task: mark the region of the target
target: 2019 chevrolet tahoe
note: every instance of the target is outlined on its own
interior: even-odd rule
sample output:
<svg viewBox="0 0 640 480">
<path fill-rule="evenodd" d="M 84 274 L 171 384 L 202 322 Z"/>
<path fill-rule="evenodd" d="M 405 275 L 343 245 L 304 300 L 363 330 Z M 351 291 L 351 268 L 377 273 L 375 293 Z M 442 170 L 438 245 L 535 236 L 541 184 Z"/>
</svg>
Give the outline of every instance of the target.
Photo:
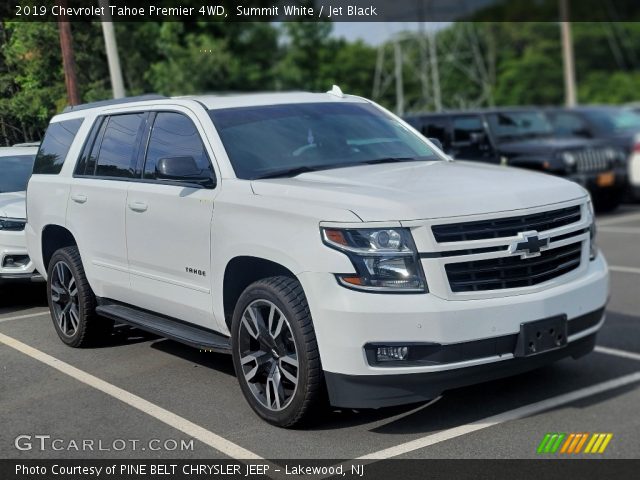
<svg viewBox="0 0 640 480">
<path fill-rule="evenodd" d="M 595 244 L 594 213 L 585 188 L 552 175 L 451 159 L 405 122 L 369 100 L 344 94 L 337 87 L 326 93 L 284 93 L 170 98 L 156 97 L 133 98 L 74 107 L 51 119 L 29 183 L 27 236 L 30 255 L 46 277 L 52 322 L 62 341 L 73 347 L 85 347 L 106 338 L 114 322 L 123 322 L 202 349 L 230 353 L 243 395 L 259 416 L 275 425 L 291 427 L 307 420 L 325 400 L 340 408 L 374 408 L 429 400 L 447 389 L 528 370 L 568 356 L 578 357 L 592 351 L 608 297 L 608 267 Z"/>
</svg>

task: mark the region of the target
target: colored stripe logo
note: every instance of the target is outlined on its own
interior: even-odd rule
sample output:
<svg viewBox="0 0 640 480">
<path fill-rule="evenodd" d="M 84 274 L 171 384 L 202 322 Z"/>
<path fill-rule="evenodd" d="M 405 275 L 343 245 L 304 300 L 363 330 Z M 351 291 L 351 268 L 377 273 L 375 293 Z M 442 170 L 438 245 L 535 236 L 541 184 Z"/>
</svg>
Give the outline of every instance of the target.
<svg viewBox="0 0 640 480">
<path fill-rule="evenodd" d="M 590 454 L 600 454 L 604 453 L 614 435 L 610 433 L 547 433 L 538 446 L 536 454 L 577 454 L 581 453 Z"/>
</svg>

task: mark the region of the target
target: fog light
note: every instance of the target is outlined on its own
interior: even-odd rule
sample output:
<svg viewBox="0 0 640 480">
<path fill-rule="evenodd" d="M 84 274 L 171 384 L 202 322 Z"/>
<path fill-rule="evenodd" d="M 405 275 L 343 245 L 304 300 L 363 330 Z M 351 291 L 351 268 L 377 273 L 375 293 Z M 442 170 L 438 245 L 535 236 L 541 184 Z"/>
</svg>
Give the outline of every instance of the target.
<svg viewBox="0 0 640 480">
<path fill-rule="evenodd" d="M 2 263 L 2 267 L 9 268 L 21 268 L 25 266 L 29 263 L 29 257 L 26 255 L 9 255 L 4 258 Z"/>
<path fill-rule="evenodd" d="M 386 346 L 384 347 L 378 347 L 376 353 L 376 360 L 379 362 L 391 361 L 402 360 L 406 360 L 408 357 L 408 347 L 404 346 Z"/>
</svg>

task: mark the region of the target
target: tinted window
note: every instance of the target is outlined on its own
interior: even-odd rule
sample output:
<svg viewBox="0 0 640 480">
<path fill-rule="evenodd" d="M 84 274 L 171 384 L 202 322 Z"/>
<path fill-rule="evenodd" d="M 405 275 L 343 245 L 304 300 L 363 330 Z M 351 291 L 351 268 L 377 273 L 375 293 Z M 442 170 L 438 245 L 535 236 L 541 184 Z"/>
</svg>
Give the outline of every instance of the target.
<svg viewBox="0 0 640 480">
<path fill-rule="evenodd" d="M 251 179 L 275 175 L 296 169 L 328 169 L 393 159 L 418 160 L 440 160 L 423 139 L 375 107 L 365 103 L 349 103 L 327 102 L 278 105 L 211 110 L 210 115 L 220 135 L 236 174 L 240 178 Z"/>
<path fill-rule="evenodd" d="M 198 166 L 203 170 L 208 170 L 213 175 L 213 171 L 200 136 L 193 122 L 183 114 L 171 112 L 159 112 L 156 117 L 152 129 L 147 150 L 144 172 L 144 178 L 155 179 L 155 168 L 158 161 L 163 158 L 188 156 L 193 158 Z"/>
<path fill-rule="evenodd" d="M 108 123 L 108 119 L 104 118 L 106 119 L 102 119 L 101 125 L 94 138 L 92 148 L 88 151 L 86 160 L 85 169 L 85 175 L 93 175 L 95 174 L 97 159 L 98 154 L 102 139 Z"/>
<path fill-rule="evenodd" d="M 489 115 L 488 118 L 490 127 L 495 136 L 499 140 L 510 140 L 522 138 L 526 138 L 543 137 L 551 135 L 553 131 L 551 124 L 547 118 L 542 112 L 536 111 L 521 111 L 519 112 L 501 112 Z"/>
<path fill-rule="evenodd" d="M 474 134 L 484 134 L 484 129 L 481 118 L 478 116 L 465 116 L 461 117 L 455 117 L 452 119 L 453 133 L 453 140 L 455 143 L 462 142 L 470 142 L 477 138 Z"/>
<path fill-rule="evenodd" d="M 414 125 L 426 138 L 434 138 L 439 139 L 445 149 L 449 148 L 450 139 L 448 129 L 449 123 L 447 118 L 443 117 L 436 118 L 424 118 L 415 123 Z"/>
<path fill-rule="evenodd" d="M 589 136 L 589 131 L 587 126 L 583 119 L 581 119 L 578 115 L 570 113 L 557 113 L 551 116 L 551 117 L 555 132 L 559 135 L 564 136 Z"/>
<path fill-rule="evenodd" d="M 595 110 L 586 110 L 584 113 L 598 129 L 605 133 L 612 134 L 629 131 L 640 131 L 640 115 L 633 111 L 621 108 L 603 108 Z"/>
<path fill-rule="evenodd" d="M 97 159 L 96 175 L 108 177 L 123 177 L 130 178 L 134 176 L 135 165 L 140 137 L 145 117 L 142 113 L 109 116 Z"/>
<path fill-rule="evenodd" d="M 61 170 L 71 145 L 79 128 L 84 119 L 74 119 L 49 124 L 43 141 L 37 154 L 33 170 L 33 174 L 58 174 Z"/>
<path fill-rule="evenodd" d="M 103 117 L 99 117 L 94 124 L 88 136 L 75 170 L 74 175 L 94 175 L 97 157 L 99 149 L 107 123 L 108 123 L 107 119 Z"/>
<path fill-rule="evenodd" d="M 29 179 L 33 169 L 35 155 L 17 155 L 15 156 L 0 157 L 0 193 L 25 191 Z"/>
</svg>

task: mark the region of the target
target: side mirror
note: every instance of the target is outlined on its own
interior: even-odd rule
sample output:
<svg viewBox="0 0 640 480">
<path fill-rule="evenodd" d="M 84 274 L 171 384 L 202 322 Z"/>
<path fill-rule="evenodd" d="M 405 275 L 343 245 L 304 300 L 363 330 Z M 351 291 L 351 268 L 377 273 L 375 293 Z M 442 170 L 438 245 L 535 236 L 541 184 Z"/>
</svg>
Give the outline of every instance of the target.
<svg viewBox="0 0 640 480">
<path fill-rule="evenodd" d="M 444 150 L 441 142 L 438 138 L 432 137 L 428 137 L 428 140 L 432 143 L 439 149 L 442 151 Z"/>
<path fill-rule="evenodd" d="M 199 184 L 209 188 L 213 188 L 215 183 L 210 173 L 206 170 L 199 168 L 192 156 L 175 156 L 173 157 L 167 157 L 159 159 L 155 167 L 156 178 L 166 180 Z"/>
</svg>

